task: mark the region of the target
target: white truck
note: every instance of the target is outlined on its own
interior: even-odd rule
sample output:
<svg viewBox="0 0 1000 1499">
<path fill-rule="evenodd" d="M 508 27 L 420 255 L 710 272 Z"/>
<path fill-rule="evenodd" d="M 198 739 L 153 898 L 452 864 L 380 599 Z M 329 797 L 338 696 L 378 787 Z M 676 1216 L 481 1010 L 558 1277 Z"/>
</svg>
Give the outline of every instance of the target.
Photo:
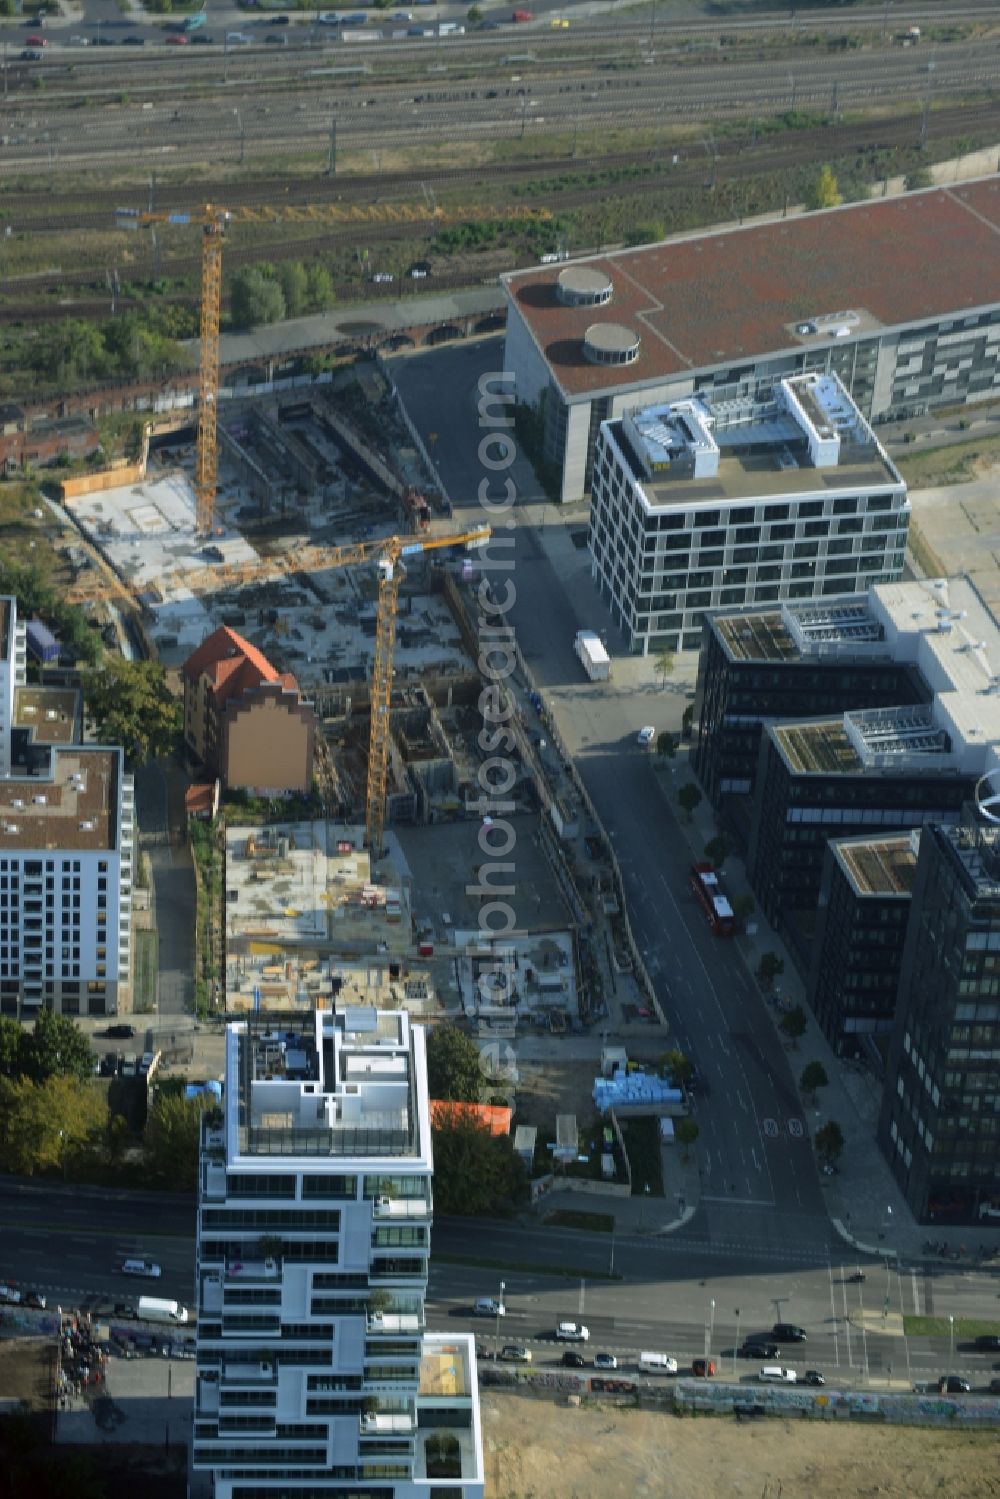
<svg viewBox="0 0 1000 1499">
<path fill-rule="evenodd" d="M 141 1296 L 138 1301 L 137 1316 L 141 1320 L 175 1324 L 187 1323 L 189 1319 L 188 1309 L 175 1300 L 153 1297 Z"/>
<path fill-rule="evenodd" d="M 609 681 L 611 662 L 607 652 L 598 635 L 593 630 L 579 630 L 575 637 L 574 649 L 591 681 Z"/>
</svg>

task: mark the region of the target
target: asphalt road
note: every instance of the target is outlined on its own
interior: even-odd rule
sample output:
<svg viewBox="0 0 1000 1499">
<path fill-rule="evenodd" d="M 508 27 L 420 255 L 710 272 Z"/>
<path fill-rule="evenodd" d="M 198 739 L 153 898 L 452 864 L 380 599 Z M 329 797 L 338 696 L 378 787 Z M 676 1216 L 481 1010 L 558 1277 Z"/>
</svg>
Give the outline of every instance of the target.
<svg viewBox="0 0 1000 1499">
<path fill-rule="evenodd" d="M 648 695 L 586 680 L 571 647 L 577 628 L 614 628 L 595 591 L 586 590 L 584 616 L 576 612 L 533 529 L 522 523 L 513 528 L 515 604 L 512 612 L 522 652 L 552 708 L 563 737 L 616 850 L 625 883 L 632 928 L 677 1043 L 694 1059 L 706 1086 L 697 1110 L 703 1200 L 686 1233 L 700 1244 L 734 1255 L 754 1246 L 780 1254 L 825 1257 L 833 1242 L 817 1173 L 787 1056 L 762 1001 L 732 945 L 711 935 L 688 884 L 690 857 L 672 810 L 657 786 L 650 757 L 637 749 L 636 732 L 651 715 Z M 439 426 L 442 404 L 459 416 L 430 446 L 455 508 L 456 524 L 471 524 L 478 507 L 463 507 L 486 475 L 477 452 L 478 378 L 501 365 L 499 341 L 398 361 L 393 367 L 410 413 L 425 438 Z M 521 460 L 510 471 L 522 494 L 533 494 L 535 480 Z"/>
<path fill-rule="evenodd" d="M 820 1368 L 830 1381 L 849 1385 L 929 1379 L 945 1372 L 961 1372 L 980 1388 L 992 1377 L 992 1358 L 949 1336 L 903 1337 L 901 1313 L 934 1311 L 939 1315 L 990 1317 L 996 1310 L 996 1287 L 989 1276 L 942 1269 L 927 1275 L 869 1270 L 865 1284 L 852 1284 L 853 1262 L 839 1259 L 795 1266 L 734 1255 L 707 1265 L 698 1247 L 679 1240 L 619 1239 L 613 1245 L 614 1271 L 622 1280 L 589 1277 L 607 1275 L 613 1246 L 608 1236 L 445 1219 L 433 1227 L 436 1253 L 482 1255 L 517 1265 L 564 1263 L 565 1277 L 537 1273 L 528 1268 L 487 1269 L 432 1260 L 427 1305 L 431 1329 L 473 1331 L 484 1346 L 513 1341 L 530 1346 L 535 1364 L 558 1363 L 564 1348 L 553 1336 L 559 1320 L 582 1321 L 591 1333 L 585 1352 L 609 1351 L 626 1363 L 645 1348 L 672 1354 L 683 1370 L 708 1350 L 724 1375 L 749 1378 L 757 1363 L 734 1357 L 740 1342 L 751 1334 L 767 1334 L 776 1320 L 792 1321 L 806 1329 L 807 1343 L 782 1345 L 780 1361 L 795 1369 Z M 0 1276 L 46 1293 L 51 1304 L 109 1310 L 117 1300 L 134 1302 L 144 1293 L 193 1302 L 194 1200 L 26 1182 L 0 1178 L 0 1213 L 5 1226 L 0 1262 Z M 163 1275 L 154 1282 L 122 1276 L 118 1267 L 127 1255 L 146 1256 L 162 1266 Z M 501 1322 L 472 1314 L 476 1297 L 499 1294 L 502 1282 L 507 1313 Z"/>
</svg>

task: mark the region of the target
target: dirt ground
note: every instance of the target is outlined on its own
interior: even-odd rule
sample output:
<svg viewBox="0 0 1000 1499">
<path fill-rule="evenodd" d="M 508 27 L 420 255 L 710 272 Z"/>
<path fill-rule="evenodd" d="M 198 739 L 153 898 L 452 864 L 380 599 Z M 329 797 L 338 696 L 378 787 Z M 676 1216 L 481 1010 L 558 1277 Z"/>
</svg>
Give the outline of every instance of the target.
<svg viewBox="0 0 1000 1499">
<path fill-rule="evenodd" d="M 724 1499 L 903 1499 L 983 1499 L 1000 1495 L 997 1434 L 804 1422 L 736 1422 L 731 1419 L 680 1419 L 655 1413 L 603 1408 L 581 1408 L 484 1389 L 482 1404 L 486 1499 L 669 1499 L 689 1499 L 701 1493 Z"/>
<path fill-rule="evenodd" d="M 559 1061 L 558 1065 L 518 1059 L 518 1066 L 520 1080 L 517 1092 L 517 1118 L 519 1124 L 532 1124 L 554 1132 L 556 1115 L 562 1113 L 575 1114 L 579 1124 L 595 1115 L 591 1093 L 597 1069 L 594 1062 Z"/>
</svg>

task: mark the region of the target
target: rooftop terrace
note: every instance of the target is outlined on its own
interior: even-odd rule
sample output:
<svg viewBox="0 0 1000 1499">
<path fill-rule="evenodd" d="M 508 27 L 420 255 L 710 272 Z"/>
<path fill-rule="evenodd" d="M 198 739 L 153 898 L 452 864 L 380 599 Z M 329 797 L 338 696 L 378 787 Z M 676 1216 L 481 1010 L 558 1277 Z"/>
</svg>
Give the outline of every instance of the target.
<svg viewBox="0 0 1000 1499">
<path fill-rule="evenodd" d="M 896 835 L 877 839 L 836 840 L 831 843 L 831 848 L 850 879 L 855 890 L 862 895 L 909 896 L 912 892 L 916 872 L 918 844 L 908 835 Z"/>
<path fill-rule="evenodd" d="M 121 774 L 121 753 L 118 749 L 76 747 L 72 749 L 55 748 L 46 774 L 0 780 L 0 850 L 116 850 L 118 838 L 119 779 Z"/>
<path fill-rule="evenodd" d="M 20 686 L 15 689 L 13 727 L 29 730 L 31 741 L 41 745 L 70 745 L 78 742 L 82 702 L 79 689 L 32 686 Z"/>
<path fill-rule="evenodd" d="M 238 1155 L 294 1157 L 427 1157 L 429 1161 L 423 1033 L 411 1029 L 406 1012 L 378 1012 L 374 1008 L 348 1007 L 338 1011 L 317 1007 L 311 1014 L 251 1015 L 227 1031 L 227 1104 L 230 1109 L 230 1153 L 235 1129 Z"/>
</svg>

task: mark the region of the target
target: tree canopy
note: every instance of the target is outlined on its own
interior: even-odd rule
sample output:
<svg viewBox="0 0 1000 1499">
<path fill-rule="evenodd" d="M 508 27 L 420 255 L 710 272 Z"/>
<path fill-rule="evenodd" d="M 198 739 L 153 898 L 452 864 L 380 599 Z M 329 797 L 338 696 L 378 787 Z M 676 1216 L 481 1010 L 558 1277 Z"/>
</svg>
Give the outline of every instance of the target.
<svg viewBox="0 0 1000 1499">
<path fill-rule="evenodd" d="M 285 298 L 280 284 L 260 266 L 252 266 L 237 271 L 231 281 L 231 312 L 234 326 L 243 329 L 250 329 L 282 320 L 286 314 Z"/>
<path fill-rule="evenodd" d="M 822 209 L 836 207 L 842 202 L 842 198 L 836 176 L 828 164 L 824 164 L 812 186 L 809 198 L 809 206 L 814 209 Z"/>
<path fill-rule="evenodd" d="M 822 1159 L 830 1164 L 835 1164 L 843 1151 L 845 1143 L 843 1135 L 839 1125 L 834 1121 L 830 1121 L 815 1132 L 814 1143 L 817 1153 Z"/>
<path fill-rule="evenodd" d="M 780 1026 L 785 1035 L 795 1044 L 805 1032 L 807 1025 L 807 1019 L 805 1011 L 801 1005 L 796 1005 L 783 1016 L 780 1022 Z"/>
<path fill-rule="evenodd" d="M 145 1163 L 151 1177 L 162 1185 L 184 1191 L 196 1190 L 201 1116 L 206 1107 L 215 1105 L 211 1095 L 203 1094 L 189 1100 L 172 1090 L 157 1090 L 147 1121 L 143 1146 Z"/>
<path fill-rule="evenodd" d="M 64 1075 L 82 1082 L 89 1081 L 93 1073 L 94 1054 L 87 1038 L 70 1018 L 42 1008 L 30 1030 L 8 1016 L 0 1019 L 0 1075 L 17 1082 L 23 1078 L 42 1084 L 53 1077 Z"/>
<path fill-rule="evenodd" d="M 127 762 L 132 766 L 171 753 L 182 727 L 182 705 L 169 689 L 164 669 L 159 663 L 150 661 L 129 661 L 113 656 L 99 669 L 88 673 L 83 684 L 88 717 L 104 743 L 123 746 Z"/>
<path fill-rule="evenodd" d="M 814 1060 L 805 1065 L 800 1078 L 800 1088 L 805 1092 L 815 1096 L 819 1089 L 828 1085 L 829 1079 L 825 1069 L 820 1061 Z"/>
<path fill-rule="evenodd" d="M 488 1215 L 508 1206 L 523 1193 L 524 1167 L 507 1135 L 494 1136 L 489 1129 L 467 1119 L 456 1119 L 433 1131 L 435 1209 L 444 1213 L 468 1216 Z"/>
<path fill-rule="evenodd" d="M 482 1061 L 479 1049 L 472 1037 L 454 1025 L 441 1025 L 428 1032 L 426 1045 L 429 1095 L 432 1099 L 478 1103 L 483 1079 Z"/>
<path fill-rule="evenodd" d="M 91 1087 L 81 1087 L 77 1078 L 63 1073 L 37 1082 L 26 1076 L 16 1079 L 0 1078 L 0 1165 L 3 1169 L 20 1175 L 33 1176 L 46 1171 L 67 1170 L 76 1155 L 86 1152 L 102 1140 L 107 1120 L 106 1100 L 100 1091 Z"/>
</svg>

